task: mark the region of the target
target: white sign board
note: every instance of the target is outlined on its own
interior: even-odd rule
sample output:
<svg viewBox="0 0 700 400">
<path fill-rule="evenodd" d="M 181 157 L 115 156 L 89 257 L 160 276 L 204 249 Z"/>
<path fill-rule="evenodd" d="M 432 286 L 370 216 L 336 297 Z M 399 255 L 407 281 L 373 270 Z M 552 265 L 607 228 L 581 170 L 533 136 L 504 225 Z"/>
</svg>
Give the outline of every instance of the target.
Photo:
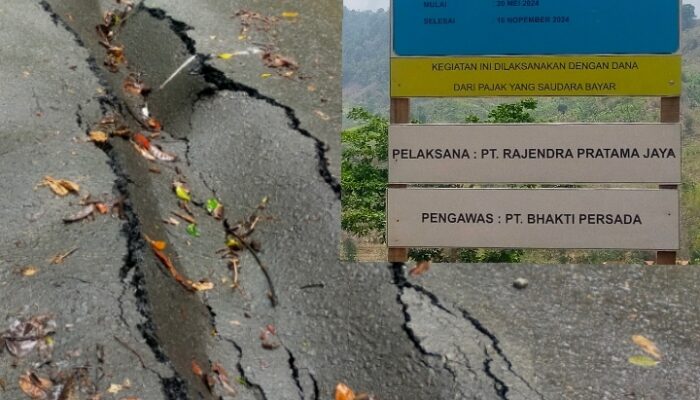
<svg viewBox="0 0 700 400">
<path fill-rule="evenodd" d="M 471 124 L 467 125 L 391 125 L 389 129 L 389 183 L 645 183 L 676 184 L 681 182 L 681 130 L 678 124 Z"/>
<path fill-rule="evenodd" d="M 387 243 L 389 247 L 459 247 L 482 248 L 550 248 L 595 249 L 603 248 L 677 250 L 679 246 L 679 196 L 677 190 L 577 189 L 392 189 L 387 192 Z"/>
</svg>

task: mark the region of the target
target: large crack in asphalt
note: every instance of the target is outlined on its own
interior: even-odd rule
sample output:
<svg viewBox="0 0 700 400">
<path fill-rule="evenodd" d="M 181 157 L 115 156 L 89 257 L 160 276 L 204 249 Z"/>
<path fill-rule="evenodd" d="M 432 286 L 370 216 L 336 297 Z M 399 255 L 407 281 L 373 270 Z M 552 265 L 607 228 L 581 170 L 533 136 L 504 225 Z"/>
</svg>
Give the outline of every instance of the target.
<svg viewBox="0 0 700 400">
<path fill-rule="evenodd" d="M 127 253 L 119 273 L 122 289 L 118 301 L 121 322 L 130 328 L 125 308 L 127 296 L 134 296 L 137 310 L 143 319 L 136 327 L 157 361 L 164 364 L 173 376 L 166 378 L 151 368 L 143 367 L 159 376 L 165 397 L 172 400 L 196 397 L 195 381 L 182 379 L 187 370 L 181 353 L 177 362 L 173 363 L 172 342 L 168 337 L 179 334 L 161 326 L 157 321 L 163 321 L 163 305 L 155 309 L 151 299 L 154 295 L 160 298 L 167 289 L 159 289 L 152 293 L 154 277 L 150 264 L 146 267 L 146 253 L 148 246 L 141 235 L 152 226 L 153 216 L 149 217 L 145 227 L 141 218 L 144 213 L 150 213 L 151 209 L 144 206 L 144 198 L 135 203 L 132 196 L 143 194 L 140 188 L 136 194 L 130 192 L 142 181 L 134 182 L 130 177 L 130 173 L 139 173 L 138 169 L 124 152 L 126 146 L 103 144 L 97 146 L 108 156 L 110 167 L 117 178 L 112 193 L 122 199 L 125 221 L 121 232 L 127 238 Z M 340 199 L 340 184 L 328 169 L 327 145 L 302 127 L 294 109 L 260 93 L 257 89 L 236 82 L 228 78 L 220 71 L 207 64 L 207 56 L 196 53 L 195 42 L 184 33 L 191 28 L 184 23 L 170 18 L 163 10 L 148 8 L 141 3 L 133 12 L 145 11 L 156 20 L 165 20 L 172 31 L 179 37 L 189 53 L 196 54 L 199 61 L 198 73 L 207 85 L 197 93 L 191 104 L 193 110 L 198 102 L 213 96 L 220 91 L 240 92 L 283 111 L 287 119 L 289 128 L 313 141 L 318 162 L 317 170 L 321 178 Z M 96 96 L 102 116 L 117 115 L 130 125 L 138 127 L 141 123 L 129 103 L 111 89 L 119 85 L 113 76 L 100 66 L 93 55 L 100 47 L 86 45 L 91 30 L 84 27 L 91 24 L 87 16 L 81 22 L 71 21 L 75 28 L 61 18 L 61 14 L 70 15 L 61 3 L 62 14 L 55 12 L 49 0 L 40 0 L 40 5 L 56 25 L 60 25 L 70 33 L 78 45 L 88 51 L 86 62 L 104 91 L 102 95 Z M 248 381 L 242 364 L 243 348 L 231 340 L 227 339 L 239 352 L 237 369 L 257 399 L 266 400 L 267 396 L 261 385 Z M 301 370 L 296 365 L 296 359 L 290 349 L 286 347 L 289 357 L 289 368 L 292 378 L 299 389 L 301 399 L 305 398 L 304 389 L 300 376 Z M 88 133 L 94 121 L 86 121 L 79 104 L 75 113 L 76 122 Z M 206 295 L 198 298 L 208 312 L 208 322 L 216 332 L 216 316 L 207 302 Z M 186 145 L 184 157 L 186 164 L 191 166 L 189 138 L 172 137 Z M 320 391 L 316 377 L 308 370 L 308 376 L 313 386 L 313 398 L 318 400 Z M 217 195 L 212 186 L 200 170 L 199 176 L 204 186 Z M 171 346 L 165 345 L 163 339 L 167 339 Z M 192 302 L 191 297 L 182 301 Z M 144 268 L 150 269 L 146 275 Z M 200 390 L 198 398 L 203 398 Z M 185 326 L 177 329 L 190 329 Z"/>
<path fill-rule="evenodd" d="M 521 392 L 527 392 L 529 397 L 544 400 L 544 396 L 539 392 L 520 374 L 516 372 L 513 363 L 505 353 L 497 336 L 467 310 L 460 307 L 454 312 L 444 305 L 436 295 L 420 285 L 411 282 L 406 278 L 405 265 L 401 263 L 393 263 L 390 267 L 393 274 L 394 283 L 397 288 L 397 301 L 402 307 L 405 321 L 403 328 L 409 339 L 424 356 L 437 357 L 442 361 L 442 367 L 452 374 L 456 382 L 459 378 L 460 371 L 449 364 L 462 365 L 474 379 L 484 378 L 491 383 L 493 391 L 498 399 L 509 400 L 513 382 L 517 382 Z M 429 300 L 431 306 L 444 313 L 454 322 L 461 320 L 469 323 L 464 327 L 473 332 L 463 332 L 466 338 L 468 333 L 472 333 L 473 340 L 483 354 L 480 371 L 475 370 L 472 366 L 474 360 L 469 359 L 479 357 L 478 351 L 467 352 L 463 349 L 459 348 L 459 344 L 452 344 L 464 358 L 463 363 L 450 358 L 445 354 L 430 350 L 426 344 L 419 338 L 420 334 L 415 331 L 416 327 L 410 326 L 411 322 L 416 316 L 412 314 L 410 306 L 404 298 L 406 290 L 411 290 Z M 496 361 L 503 363 L 507 372 L 511 376 L 502 376 L 493 368 Z M 445 351 L 453 350 L 448 346 L 441 348 Z"/>
<path fill-rule="evenodd" d="M 470 322 L 473 327 L 489 339 L 492 347 L 503 362 L 506 364 L 508 371 L 514 375 L 530 389 L 538 395 L 540 399 L 544 400 L 544 396 L 534 388 L 531 385 L 525 378 L 515 371 L 511 360 L 506 355 L 500 345 L 500 341 L 495 334 L 485 327 L 478 319 L 474 317 L 466 310 L 462 308 L 459 308 L 463 318 Z M 494 384 L 498 392 L 503 391 L 504 398 L 508 398 L 506 396 L 508 388 L 502 381 L 498 381 L 494 375 Z M 492 357 L 487 353 L 487 357 L 489 365 L 484 368 L 489 367 L 488 370 L 490 371 L 490 364 L 492 361 Z M 503 389 L 499 389 L 499 382 L 500 384 Z"/>
<path fill-rule="evenodd" d="M 220 336 L 222 339 L 232 345 L 238 354 L 238 359 L 236 363 L 236 368 L 240 375 L 246 386 L 255 390 L 256 399 L 261 400 L 268 400 L 267 396 L 262 386 L 256 383 L 250 381 L 246 374 L 245 370 L 242 365 L 243 353 L 243 348 L 236 342 L 232 339 L 226 337 Z"/>
<path fill-rule="evenodd" d="M 314 142 L 318 163 L 317 169 L 320 176 L 332 190 L 339 200 L 341 196 L 341 189 L 339 180 L 331 174 L 329 167 L 329 161 L 327 155 L 329 149 L 327 144 L 302 127 L 301 121 L 292 107 L 281 103 L 274 98 L 264 95 L 257 89 L 235 81 L 226 76 L 223 72 L 210 65 L 207 61 L 211 55 L 197 53 L 196 42 L 187 33 L 192 27 L 171 17 L 163 9 L 147 7 L 142 3 L 138 6 L 154 18 L 168 22 L 169 26 L 173 33 L 179 37 L 191 55 L 196 55 L 199 62 L 198 72 L 206 82 L 214 86 L 201 90 L 192 105 L 193 106 L 200 101 L 213 96 L 220 91 L 242 92 L 254 99 L 262 101 L 272 106 L 283 110 L 289 121 L 289 128 Z"/>
<path fill-rule="evenodd" d="M 157 371 L 144 365 L 145 369 L 159 377 L 165 398 L 172 400 L 188 399 L 187 385 L 173 365 L 160 344 L 156 331 L 151 304 L 145 282 L 144 274 L 141 268 L 146 244 L 142 236 L 141 223 L 131 201 L 128 186 L 130 182 L 125 168 L 119 161 L 114 147 L 108 144 L 97 145 L 109 158 L 108 164 L 116 177 L 112 192 L 121 201 L 121 216 L 125 219 L 121 231 L 127 242 L 127 252 L 118 276 L 122 283 L 122 292 L 117 300 L 120 313 L 119 318 L 126 327 L 131 328 L 125 316 L 124 298 L 130 290 L 134 298 L 137 310 L 144 320 L 137 324 L 137 328 L 157 361 L 163 364 L 172 372 L 172 376 L 166 377 Z M 123 117 L 123 106 L 111 89 L 94 57 L 90 55 L 85 61 L 106 94 L 97 98 L 103 118 L 114 110 Z M 46 0 L 42 0 L 38 3 L 48 15 L 56 26 L 60 26 L 70 33 L 77 45 L 91 53 L 78 33 L 57 14 Z M 83 127 L 84 119 L 81 113 L 82 107 L 78 104 L 75 115 L 78 127 Z M 85 135 L 89 134 L 90 128 L 85 126 Z"/>
</svg>

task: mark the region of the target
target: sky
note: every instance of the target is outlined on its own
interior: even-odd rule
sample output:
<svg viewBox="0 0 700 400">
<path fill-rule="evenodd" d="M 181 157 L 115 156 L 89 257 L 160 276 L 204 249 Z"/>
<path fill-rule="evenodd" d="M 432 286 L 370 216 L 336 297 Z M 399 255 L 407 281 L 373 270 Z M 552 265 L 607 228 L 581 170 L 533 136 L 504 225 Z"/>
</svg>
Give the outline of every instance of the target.
<svg viewBox="0 0 700 400">
<path fill-rule="evenodd" d="M 343 0 L 343 4 L 349 9 L 362 10 L 375 10 L 381 8 L 388 9 L 389 5 L 389 0 Z M 693 0 L 696 1 L 700 3 L 700 0 Z"/>
<path fill-rule="evenodd" d="M 379 8 L 388 9 L 389 0 L 343 0 L 343 4 L 350 9 L 363 10 L 375 10 Z M 700 0 L 685 0 L 684 3 L 693 4 L 696 8 L 696 15 L 700 15 Z"/>
</svg>

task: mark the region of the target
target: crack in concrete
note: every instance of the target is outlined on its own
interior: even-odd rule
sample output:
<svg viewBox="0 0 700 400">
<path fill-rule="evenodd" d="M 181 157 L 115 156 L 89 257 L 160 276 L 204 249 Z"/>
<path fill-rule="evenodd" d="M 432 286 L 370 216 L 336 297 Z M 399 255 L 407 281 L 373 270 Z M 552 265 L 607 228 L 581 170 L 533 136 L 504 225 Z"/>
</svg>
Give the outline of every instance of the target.
<svg viewBox="0 0 700 400">
<path fill-rule="evenodd" d="M 140 222 L 130 201 L 127 186 L 129 179 L 123 167 L 119 164 L 113 146 L 107 145 L 96 146 L 108 156 L 108 164 L 116 177 L 112 191 L 122 199 L 122 212 L 126 220 L 122 226 L 122 233 L 127 240 L 127 253 L 124 258 L 124 262 L 119 272 L 119 276 L 122 281 L 123 289 L 118 300 L 120 311 L 120 320 L 128 327 L 123 306 L 124 298 L 128 285 L 135 289 L 134 294 L 137 311 L 144 318 L 144 322 L 137 324 L 137 328 L 153 353 L 157 361 L 167 366 L 172 372 L 174 376 L 166 378 L 150 368 L 160 379 L 163 392 L 167 399 L 173 400 L 188 399 L 186 384 L 173 367 L 158 342 L 147 292 L 145 288 L 144 277 L 139 265 L 145 244 L 141 234 Z M 87 65 L 105 91 L 105 95 L 98 98 L 99 105 L 103 116 L 107 115 L 110 108 L 118 110 L 123 116 L 121 105 L 117 98 L 110 92 L 110 86 L 103 77 L 100 69 L 94 57 L 90 56 L 86 59 Z M 79 46 L 89 51 L 77 32 L 66 23 L 52 8 L 46 0 L 42 0 L 38 2 L 56 26 L 60 26 L 70 33 Z M 81 113 L 82 108 L 79 104 L 76 114 L 76 121 L 80 127 L 83 121 Z M 131 282 L 127 279 L 131 273 Z M 90 132 L 87 128 L 86 134 Z"/>
<path fill-rule="evenodd" d="M 318 382 L 314 374 L 309 371 L 307 371 L 311 380 L 312 380 L 314 391 L 314 395 L 313 400 L 320 400 L 320 391 L 319 387 Z"/>
<path fill-rule="evenodd" d="M 411 320 L 410 314 L 408 311 L 408 305 L 403 301 L 402 296 L 406 288 L 414 288 L 414 285 L 408 282 L 403 272 L 403 263 L 393 263 L 390 265 L 393 274 L 394 284 L 398 287 L 397 298 L 397 302 L 401 305 L 404 321 L 402 327 L 409 339 L 419 351 L 424 356 L 434 357 L 438 359 L 442 362 L 442 367 L 451 374 L 454 382 L 457 380 L 457 373 L 449 366 L 445 357 L 441 354 L 429 352 L 421 343 L 420 339 L 416 335 L 414 331 L 408 325 Z M 420 360 L 425 366 L 432 369 L 435 366 L 430 365 L 426 360 Z M 440 304 L 438 307 L 451 315 L 454 315 Z M 436 296 L 429 296 L 432 302 L 434 298 L 438 305 L 439 303 Z"/>
<path fill-rule="evenodd" d="M 300 380 L 300 376 L 298 367 L 296 365 L 296 360 L 293 354 L 287 346 L 283 346 L 289 357 L 288 359 L 288 363 L 292 373 L 292 377 L 298 389 L 299 393 L 298 393 L 301 400 L 305 400 L 305 395 L 303 387 Z"/>
<path fill-rule="evenodd" d="M 487 377 L 491 378 L 494 382 L 493 386 L 496 393 L 499 397 L 504 400 L 508 400 L 507 395 L 510 389 L 503 380 L 499 379 L 493 372 L 491 369 L 491 364 L 493 361 L 493 359 L 489 353 L 487 348 L 484 348 L 485 359 L 483 363 L 483 370 Z"/>
<path fill-rule="evenodd" d="M 515 376 L 542 399 L 544 400 L 544 396 L 530 385 L 530 383 L 514 370 L 512 363 L 500 346 L 500 342 L 498 338 L 482 324 L 479 320 L 474 317 L 466 310 L 459 308 L 459 310 L 464 318 L 478 331 L 491 340 L 491 344 L 496 353 L 503 361 L 507 365 L 507 370 Z M 509 387 L 505 386 L 505 391 L 504 396 L 507 392 Z M 492 357 L 487 353 L 488 358 L 492 360 Z"/>
<path fill-rule="evenodd" d="M 79 104 L 77 104 L 77 109 L 75 113 L 76 119 L 76 123 L 78 126 L 78 127 L 82 128 L 83 123 L 82 110 L 82 106 Z"/>
<path fill-rule="evenodd" d="M 160 20 L 168 21 L 170 28 L 176 36 L 180 38 L 191 55 L 197 55 L 200 67 L 199 72 L 205 81 L 213 86 L 199 92 L 193 105 L 205 98 L 210 97 L 221 91 L 243 92 L 252 98 L 263 101 L 272 106 L 283 110 L 289 121 L 289 128 L 314 141 L 318 160 L 318 172 L 321 177 L 330 187 L 340 200 L 341 194 L 340 182 L 331 174 L 329 167 L 329 162 L 326 154 L 329 149 L 327 144 L 302 127 L 301 122 L 293 108 L 282 103 L 271 97 L 264 95 L 254 88 L 232 80 L 223 73 L 206 62 L 210 56 L 197 53 L 195 41 L 185 33 L 193 28 L 185 23 L 174 19 L 161 9 L 148 7 L 141 3 L 139 7 L 147 12 L 153 17 Z"/>
<path fill-rule="evenodd" d="M 235 348 L 238 353 L 238 360 L 236 364 L 236 367 L 242 379 L 243 379 L 247 386 L 256 390 L 258 395 L 258 400 L 267 400 L 268 398 L 261 385 L 251 382 L 246 375 L 245 371 L 242 365 L 243 353 L 242 347 L 237 344 L 234 340 L 226 337 L 220 336 L 224 340 L 229 343 Z"/>
<path fill-rule="evenodd" d="M 423 287 L 412 283 L 407 280 L 404 269 L 404 263 L 392 263 L 391 267 L 394 283 L 398 289 L 397 300 L 402 307 L 405 321 L 403 328 L 409 338 L 423 355 L 439 357 L 443 360 L 443 368 L 452 374 L 456 382 L 457 376 L 456 371 L 449 366 L 443 355 L 427 351 L 423 346 L 413 330 L 408 325 L 411 319 L 407 304 L 403 301 L 402 296 L 407 287 L 429 298 L 432 305 L 457 319 L 459 317 L 444 306 L 436 295 Z M 532 387 L 530 383 L 515 371 L 512 363 L 501 347 L 499 339 L 478 320 L 463 308 L 458 308 L 462 318 L 467 322 L 478 332 L 487 339 L 501 361 L 505 363 L 508 371 L 541 399 L 545 399 L 543 395 Z M 492 369 L 492 364 L 495 360 L 485 345 L 483 349 L 485 357 L 482 367 L 484 373 L 493 383 L 494 392 L 502 399 L 509 400 L 508 394 L 511 389 L 504 380 L 497 376 Z M 472 375 L 476 378 L 476 373 L 473 369 L 466 354 L 460 348 L 459 351 L 465 359 L 465 364 L 452 360 L 456 364 L 465 366 Z"/>
</svg>

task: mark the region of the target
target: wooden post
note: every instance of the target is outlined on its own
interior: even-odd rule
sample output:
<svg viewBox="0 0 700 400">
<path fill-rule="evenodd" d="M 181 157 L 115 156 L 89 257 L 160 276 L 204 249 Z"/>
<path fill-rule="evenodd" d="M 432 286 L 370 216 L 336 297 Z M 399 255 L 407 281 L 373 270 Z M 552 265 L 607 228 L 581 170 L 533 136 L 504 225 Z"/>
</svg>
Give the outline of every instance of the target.
<svg viewBox="0 0 700 400">
<path fill-rule="evenodd" d="M 662 97 L 660 105 L 660 122 L 665 123 L 676 123 L 680 122 L 680 97 Z M 656 265 L 676 265 L 677 255 L 676 251 L 657 251 L 656 258 Z M 678 185 L 660 185 L 659 188 L 661 189 L 678 190 Z"/>
<path fill-rule="evenodd" d="M 410 98 L 391 98 L 390 109 L 390 124 L 406 123 L 410 123 Z M 408 248 L 392 247 L 388 247 L 388 262 L 399 262 L 404 263 L 408 261 Z M 404 184 L 391 184 L 387 187 L 394 188 L 405 188 L 408 186 Z"/>
</svg>

